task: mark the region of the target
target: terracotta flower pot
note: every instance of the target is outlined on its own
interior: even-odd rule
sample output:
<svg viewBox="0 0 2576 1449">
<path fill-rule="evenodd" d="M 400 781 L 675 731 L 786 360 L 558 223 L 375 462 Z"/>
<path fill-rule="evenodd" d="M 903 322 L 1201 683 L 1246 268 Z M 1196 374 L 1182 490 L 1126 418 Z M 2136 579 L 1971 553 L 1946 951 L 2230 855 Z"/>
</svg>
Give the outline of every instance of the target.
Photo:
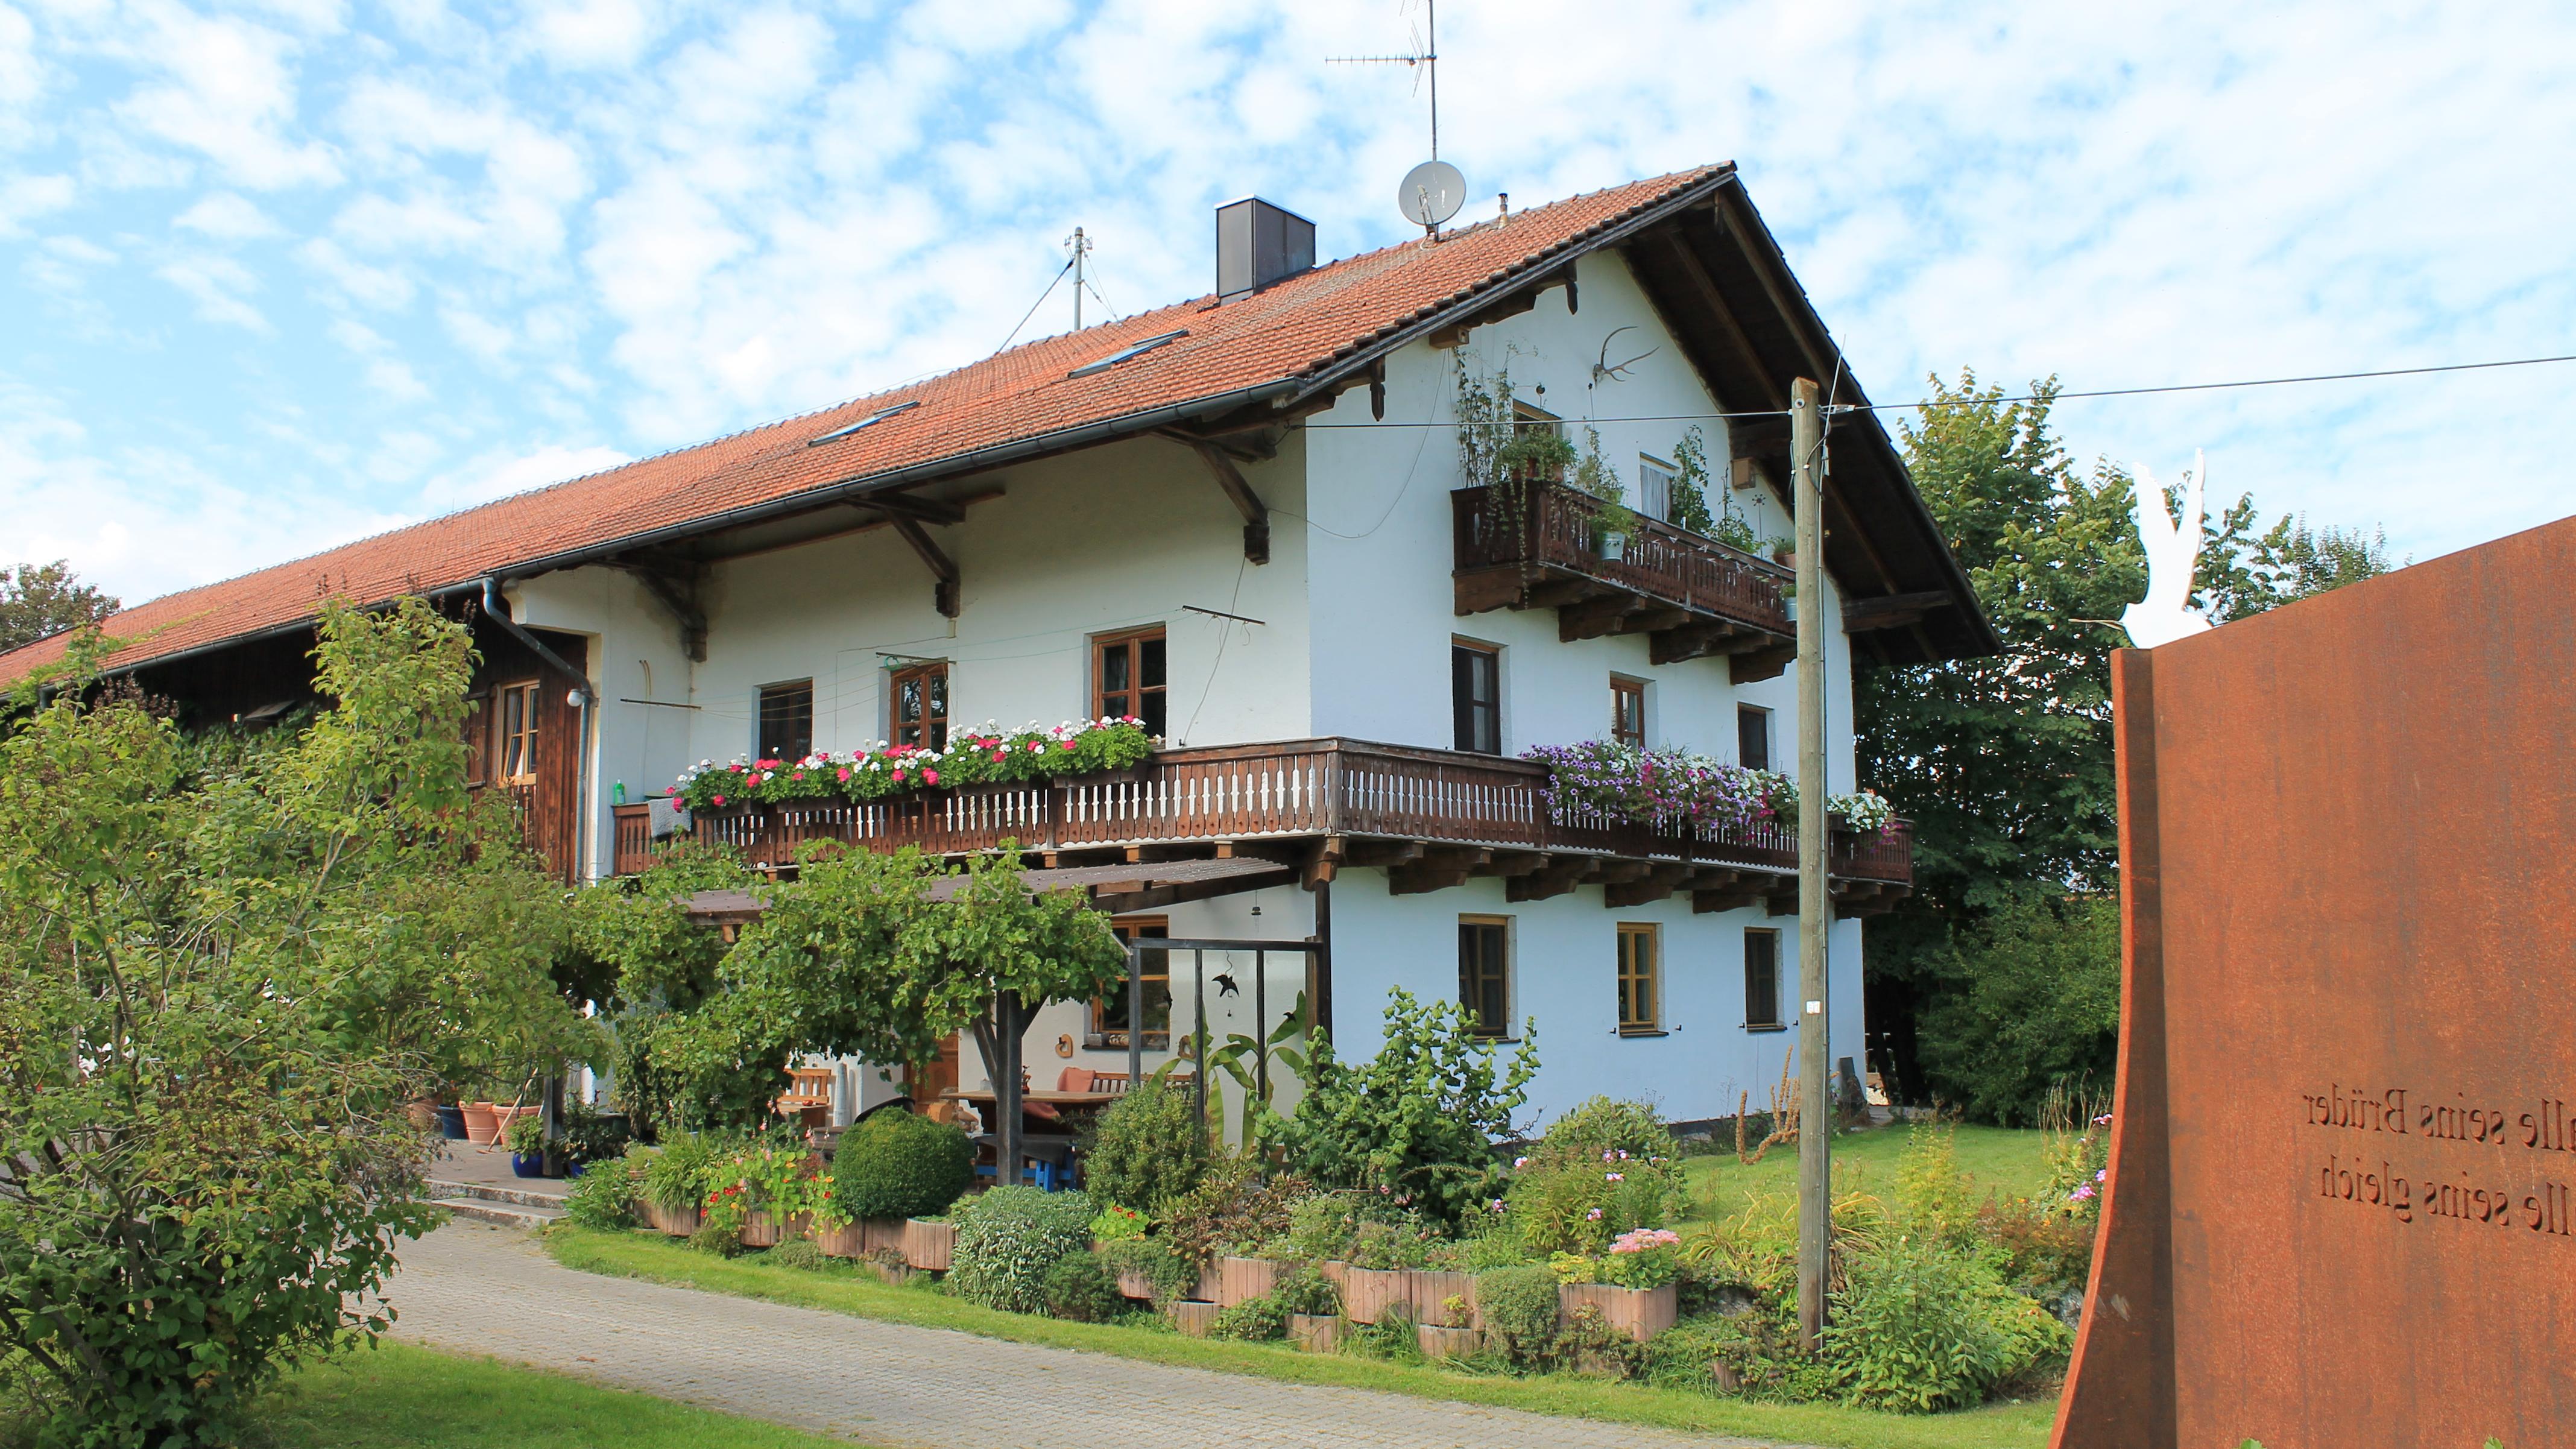
<svg viewBox="0 0 2576 1449">
<path fill-rule="evenodd" d="M 501 1129 L 495 1105 L 486 1101 L 461 1104 L 467 1140 L 472 1145 L 489 1146 L 497 1140 Z"/>
</svg>

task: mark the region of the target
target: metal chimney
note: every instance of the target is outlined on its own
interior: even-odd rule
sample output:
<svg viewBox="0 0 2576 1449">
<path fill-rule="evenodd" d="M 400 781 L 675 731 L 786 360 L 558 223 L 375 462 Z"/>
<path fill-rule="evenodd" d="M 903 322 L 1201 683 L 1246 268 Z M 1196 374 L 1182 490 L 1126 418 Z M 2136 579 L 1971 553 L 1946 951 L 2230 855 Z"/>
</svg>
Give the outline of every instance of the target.
<svg viewBox="0 0 2576 1449">
<path fill-rule="evenodd" d="M 1254 196 L 1224 204 L 1217 209 L 1217 293 L 1220 301 L 1247 294 L 1304 271 L 1315 265 L 1315 223 Z"/>
</svg>

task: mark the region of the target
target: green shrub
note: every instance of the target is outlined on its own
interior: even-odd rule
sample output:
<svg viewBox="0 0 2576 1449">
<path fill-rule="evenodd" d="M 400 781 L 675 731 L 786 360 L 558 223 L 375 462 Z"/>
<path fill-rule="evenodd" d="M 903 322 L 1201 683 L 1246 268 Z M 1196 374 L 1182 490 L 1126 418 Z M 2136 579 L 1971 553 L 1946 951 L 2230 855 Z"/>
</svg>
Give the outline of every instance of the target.
<svg viewBox="0 0 2576 1449">
<path fill-rule="evenodd" d="M 1281 1274 L 1269 1295 L 1285 1313 L 1315 1316 L 1338 1315 L 1342 1309 L 1339 1289 L 1312 1263 L 1298 1263 Z"/>
<path fill-rule="evenodd" d="M 1975 1245 L 1975 1210 L 1969 1184 L 1957 1164 L 1954 1129 L 1942 1123 L 1917 1123 L 1910 1127 L 1907 1149 L 1898 1164 L 1895 1209 L 1896 1221 L 1905 1232 L 1932 1237 L 1950 1246 L 1965 1249 Z"/>
<path fill-rule="evenodd" d="M 2088 1283 L 2099 1217 L 2069 1213 L 2050 1205 L 2017 1199 L 2007 1202 L 1990 1200 L 1979 1208 L 1976 1219 L 1978 1234 L 2005 1254 L 2004 1273 L 2016 1290 L 2041 1298 L 2072 1292 L 2080 1293 Z"/>
<path fill-rule="evenodd" d="M 1603 1253 L 1620 1235 L 1659 1226 L 1686 1201 L 1678 1166 L 1678 1147 L 1652 1104 L 1595 1096 L 1558 1121 L 1517 1160 L 1506 1202 L 1521 1246 L 1530 1253 Z"/>
<path fill-rule="evenodd" d="M 1141 1277 L 1150 1286 L 1152 1303 L 1159 1307 L 1178 1297 L 1195 1285 L 1196 1272 L 1173 1252 L 1167 1239 L 1158 1237 L 1131 1237 L 1111 1240 L 1101 1244 L 1097 1253 L 1104 1270 L 1114 1280 L 1129 1273 Z"/>
<path fill-rule="evenodd" d="M 1352 1324 L 1348 1340 L 1350 1348 L 1361 1355 L 1402 1363 L 1418 1364 L 1425 1361 L 1416 1330 L 1416 1323 L 1409 1304 L 1391 1304 L 1375 1324 Z"/>
<path fill-rule="evenodd" d="M 957 1233 L 948 1284 L 957 1295 L 993 1307 L 1027 1314 L 1045 1311 L 1045 1276 L 1062 1257 L 1088 1248 L 1088 1223 L 1096 1210 L 1089 1196 L 1077 1192 L 1049 1193 L 1029 1186 L 996 1187 L 956 1210 Z"/>
<path fill-rule="evenodd" d="M 1385 1190 L 1398 1207 L 1417 1206 L 1436 1221 L 1455 1224 L 1488 1207 L 1498 1178 L 1491 1143 L 1508 1135 L 1538 1066 L 1534 1025 L 1507 1062 L 1460 1005 L 1450 1002 L 1421 1003 L 1400 988 L 1389 995 L 1381 1050 L 1366 1063 L 1346 1065 L 1335 1056 L 1330 1041 L 1318 1034 L 1307 1066 L 1307 1092 L 1291 1119 L 1270 1118 L 1264 1132 L 1295 1173 L 1322 1187 Z"/>
<path fill-rule="evenodd" d="M 1045 1309 L 1053 1317 L 1075 1322 L 1094 1323 L 1111 1321 L 1125 1309 L 1125 1301 L 1112 1275 L 1093 1253 L 1077 1250 L 1065 1255 L 1044 1272 L 1041 1288 Z"/>
<path fill-rule="evenodd" d="M 565 1201 L 566 1216 L 581 1227 L 612 1231 L 622 1230 L 634 1226 L 633 1206 L 642 1171 L 650 1157 L 613 1159 L 593 1165 L 569 1185 Z"/>
<path fill-rule="evenodd" d="M 1150 1223 L 1145 1215 L 1135 1210 L 1112 1203 L 1103 1207 L 1092 1221 L 1091 1231 L 1095 1241 L 1102 1243 L 1145 1236 Z"/>
<path fill-rule="evenodd" d="M 832 1196 L 837 1209 L 854 1219 L 912 1217 L 945 1211 L 972 1184 L 975 1150 L 962 1128 L 900 1111 L 880 1111 L 843 1135 L 836 1150 Z"/>
<path fill-rule="evenodd" d="M 1139 1212 L 1160 1213 L 1166 1204 L 1197 1189 L 1214 1156 L 1208 1137 L 1196 1121 L 1190 1094 L 1158 1076 L 1138 1083 L 1094 1119 L 1084 1163 L 1086 1189 L 1094 1196 Z"/>
<path fill-rule="evenodd" d="M 1682 1154 L 1655 1103 L 1597 1095 L 1581 1103 L 1546 1129 L 1540 1145 L 1624 1151 L 1634 1158 L 1675 1159 Z"/>
<path fill-rule="evenodd" d="M 1192 1267 L 1202 1266 L 1220 1255 L 1255 1253 L 1289 1233 L 1293 1207 L 1312 1193 L 1307 1183 L 1292 1176 L 1264 1178 L 1255 1159 L 1229 1159 L 1213 1164 L 1193 1191 L 1166 1204 L 1167 1232 L 1175 1252 Z"/>
<path fill-rule="evenodd" d="M 538 1157 L 544 1150 L 546 1140 L 545 1129 L 541 1114 L 515 1115 L 503 1135 L 503 1146 L 515 1156 Z"/>
<path fill-rule="evenodd" d="M 1273 1297 L 1265 1295 L 1248 1299 L 1218 1313 L 1212 1330 L 1214 1337 L 1255 1342 L 1278 1340 L 1286 1335 L 1288 1311 Z"/>
<path fill-rule="evenodd" d="M 665 1211 L 680 1212 L 700 1207 L 707 1189 L 705 1179 L 716 1159 L 715 1145 L 703 1134 L 669 1132 L 647 1160 L 641 1177 L 644 1198 Z"/>
<path fill-rule="evenodd" d="M 1717 1387 L 1713 1367 L 1742 1342 L 1742 1333 L 1731 1321 L 1716 1316 L 1687 1319 L 1654 1336 L 1645 1344 L 1640 1378 L 1659 1387 L 1709 1391 Z"/>
<path fill-rule="evenodd" d="M 2007 906 L 1987 924 L 1981 938 L 1964 944 L 1950 957 L 1949 972 L 1961 984 L 1945 986 L 1919 1018 L 1920 1054 L 1932 1091 L 1961 1105 L 1971 1117 L 2010 1126 L 2039 1122 L 2052 1086 L 2077 1082 L 2109 1083 L 2116 1072 L 2120 975 L 2117 899 L 2108 895 L 2061 902 L 2035 901 Z"/>
<path fill-rule="evenodd" d="M 799 1237 L 783 1241 L 762 1255 L 761 1261 L 767 1265 L 804 1270 L 817 1270 L 827 1267 L 830 1261 L 822 1252 L 819 1244 L 809 1238 Z"/>
<path fill-rule="evenodd" d="M 1846 1288 L 1834 1296 L 1834 1313 L 1826 1332 L 1826 1352 L 1845 1400 L 1859 1407 L 1921 1413 L 1974 1405 L 1995 1385 L 2067 1346 L 2068 1330 L 2038 1304 L 2008 1288 L 1988 1252 L 1961 1250 L 1932 1237 L 1906 1233 L 1849 1262 Z"/>
<path fill-rule="evenodd" d="M 740 1237 L 739 1225 L 726 1222 L 712 1216 L 687 1237 L 687 1245 L 693 1249 L 726 1258 L 738 1257 L 744 1250 Z"/>
<path fill-rule="evenodd" d="M 1477 1280 L 1477 1305 L 1486 1331 L 1500 1341 L 1503 1351 L 1514 1363 L 1526 1366 L 1543 1361 L 1551 1355 L 1558 1332 L 1560 1305 L 1559 1283 L 1554 1273 L 1543 1266 L 1504 1267 L 1482 1273 Z"/>
</svg>

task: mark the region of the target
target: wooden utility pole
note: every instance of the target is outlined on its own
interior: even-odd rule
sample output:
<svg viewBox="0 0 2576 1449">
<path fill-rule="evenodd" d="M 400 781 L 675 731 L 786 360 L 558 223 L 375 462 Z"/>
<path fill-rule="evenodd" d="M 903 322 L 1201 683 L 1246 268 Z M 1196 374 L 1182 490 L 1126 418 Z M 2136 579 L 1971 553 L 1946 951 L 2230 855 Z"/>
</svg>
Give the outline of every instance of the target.
<svg viewBox="0 0 2576 1449">
<path fill-rule="evenodd" d="M 1825 720 L 1823 516 L 1821 391 L 1816 381 L 1800 377 L 1794 384 L 1791 408 L 1794 533 L 1796 552 L 1796 658 L 1798 717 L 1799 996 L 1800 1000 L 1799 1077 L 1798 1321 L 1802 1344 L 1811 1352 L 1819 1347 L 1824 1320 L 1830 1234 L 1829 994 L 1827 936 L 1830 924 L 1827 871 L 1828 803 Z"/>
</svg>

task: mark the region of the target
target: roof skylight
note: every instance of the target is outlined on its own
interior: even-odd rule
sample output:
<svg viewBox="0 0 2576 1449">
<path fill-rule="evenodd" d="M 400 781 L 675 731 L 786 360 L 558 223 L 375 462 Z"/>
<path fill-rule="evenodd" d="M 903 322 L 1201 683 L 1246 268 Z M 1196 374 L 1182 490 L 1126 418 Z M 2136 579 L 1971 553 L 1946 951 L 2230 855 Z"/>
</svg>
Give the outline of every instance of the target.
<svg viewBox="0 0 2576 1449">
<path fill-rule="evenodd" d="M 910 400 L 888 407 L 848 425 L 808 440 L 808 446 L 815 446 L 849 436 L 880 422 L 921 406 L 917 400 Z"/>
<path fill-rule="evenodd" d="M 1188 335 L 1185 329 L 1141 340 L 1127 345 L 1106 356 L 1073 369 L 1066 375 L 1070 378 L 1078 378 L 1104 371 L 1132 358 Z"/>
</svg>

